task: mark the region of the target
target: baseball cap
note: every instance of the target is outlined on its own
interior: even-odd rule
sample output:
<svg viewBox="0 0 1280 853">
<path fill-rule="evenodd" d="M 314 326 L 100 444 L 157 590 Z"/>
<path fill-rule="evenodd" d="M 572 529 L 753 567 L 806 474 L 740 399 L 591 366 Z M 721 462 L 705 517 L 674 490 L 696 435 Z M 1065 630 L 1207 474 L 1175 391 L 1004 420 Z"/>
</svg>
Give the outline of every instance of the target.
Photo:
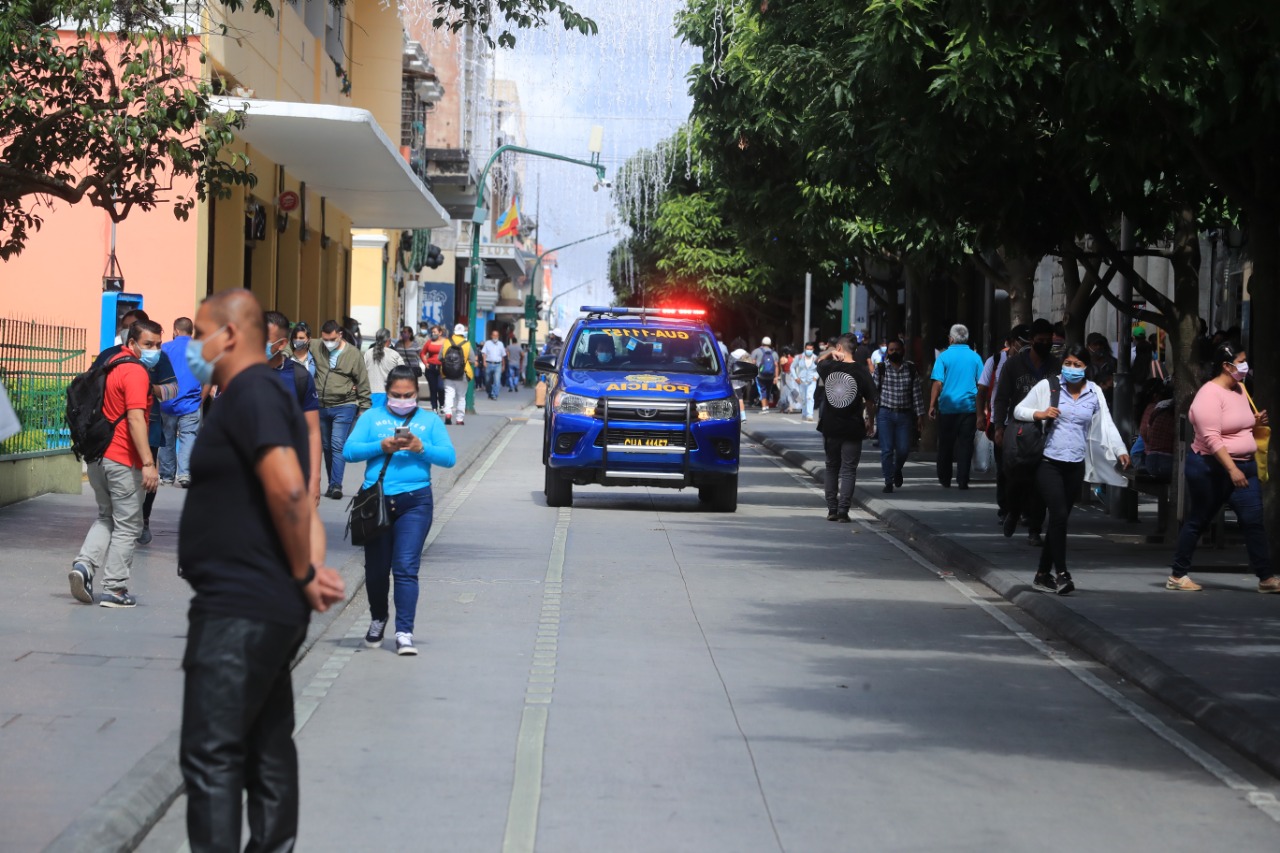
<svg viewBox="0 0 1280 853">
<path fill-rule="evenodd" d="M 1027 324 L 1019 324 L 1012 328 L 1009 335 L 1009 340 L 1016 340 L 1025 343 L 1030 342 L 1031 334 L 1031 327 Z"/>
<path fill-rule="evenodd" d="M 771 346 L 771 337 L 766 336 L 762 338 L 761 343 L 764 346 Z"/>
<path fill-rule="evenodd" d="M 551 330 L 549 334 L 552 336 L 563 339 L 564 335 L 564 331 L 558 327 Z"/>
<path fill-rule="evenodd" d="M 1132 332 L 1132 337 L 1137 338 L 1145 338 L 1146 334 L 1145 327 L 1141 326 L 1135 326 Z"/>
<path fill-rule="evenodd" d="M 454 335 L 465 335 L 467 332 L 467 328 L 464 324 L 458 323 L 460 324 L 456 324 L 453 331 Z"/>
</svg>

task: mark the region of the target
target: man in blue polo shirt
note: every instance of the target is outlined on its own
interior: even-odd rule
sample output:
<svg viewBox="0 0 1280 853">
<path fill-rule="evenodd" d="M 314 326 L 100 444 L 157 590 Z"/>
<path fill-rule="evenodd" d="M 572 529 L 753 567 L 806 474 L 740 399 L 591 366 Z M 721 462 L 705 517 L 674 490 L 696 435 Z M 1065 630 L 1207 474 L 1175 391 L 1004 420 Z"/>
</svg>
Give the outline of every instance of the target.
<svg viewBox="0 0 1280 853">
<path fill-rule="evenodd" d="M 190 458 L 201 422 L 201 408 L 203 387 L 186 366 L 185 352 L 193 331 L 193 324 L 190 318 L 182 317 L 175 321 L 173 328 L 173 339 L 160 347 L 171 363 L 178 386 L 176 397 L 160 403 L 161 423 L 165 444 L 160 447 L 158 455 L 159 472 L 161 483 L 174 483 L 185 489 L 190 483 Z"/>
<path fill-rule="evenodd" d="M 939 355 L 933 367 L 929 417 L 938 420 L 939 430 L 936 469 L 939 482 L 945 488 L 949 488 L 952 481 L 954 458 L 958 488 L 968 489 L 977 413 L 977 388 L 983 365 L 981 357 L 968 346 L 969 332 L 966 326 L 957 323 L 950 328 L 950 346 Z"/>
</svg>

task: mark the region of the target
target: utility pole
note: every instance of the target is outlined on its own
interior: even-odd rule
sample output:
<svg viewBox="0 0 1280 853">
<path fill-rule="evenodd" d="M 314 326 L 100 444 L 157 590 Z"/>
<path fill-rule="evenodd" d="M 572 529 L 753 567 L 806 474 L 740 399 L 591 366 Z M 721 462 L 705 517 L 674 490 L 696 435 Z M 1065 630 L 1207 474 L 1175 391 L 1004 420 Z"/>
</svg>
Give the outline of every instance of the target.
<svg viewBox="0 0 1280 853">
<path fill-rule="evenodd" d="M 812 333 L 811 320 L 812 278 L 812 273 L 806 272 L 805 277 L 804 325 L 801 344 L 808 342 Z"/>
</svg>

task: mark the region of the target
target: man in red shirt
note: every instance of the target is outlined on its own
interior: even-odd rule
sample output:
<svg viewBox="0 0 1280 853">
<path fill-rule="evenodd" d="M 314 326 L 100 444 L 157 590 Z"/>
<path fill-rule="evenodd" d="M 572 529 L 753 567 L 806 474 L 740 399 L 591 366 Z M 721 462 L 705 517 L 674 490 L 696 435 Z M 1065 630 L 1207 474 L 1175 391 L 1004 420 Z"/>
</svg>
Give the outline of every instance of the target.
<svg viewBox="0 0 1280 853">
<path fill-rule="evenodd" d="M 130 326 L 124 346 L 112 361 L 130 357 L 141 359 L 142 365 L 129 363 L 114 368 L 107 375 L 102 413 L 107 420 L 117 423 L 112 440 L 102 459 L 88 465 L 88 477 L 98 503 L 98 517 L 91 527 L 69 574 L 71 594 L 82 603 L 93 604 L 93 576 L 101 569 L 103 573 L 102 607 L 125 608 L 136 606 L 136 599 L 127 589 L 137 539 L 142 530 L 142 515 L 145 492 L 154 492 L 158 486 L 158 471 L 147 439 L 151 389 L 147 367 L 159 360 L 162 329 L 157 322 L 141 319 Z"/>
</svg>

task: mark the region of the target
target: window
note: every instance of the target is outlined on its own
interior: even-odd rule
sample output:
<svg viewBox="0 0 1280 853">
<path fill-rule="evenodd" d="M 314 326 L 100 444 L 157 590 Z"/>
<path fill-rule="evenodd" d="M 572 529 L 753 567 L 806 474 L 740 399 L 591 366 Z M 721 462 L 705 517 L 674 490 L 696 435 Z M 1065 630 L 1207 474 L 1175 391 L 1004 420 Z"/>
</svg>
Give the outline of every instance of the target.
<svg viewBox="0 0 1280 853">
<path fill-rule="evenodd" d="M 573 370 L 644 371 L 713 375 L 719 372 L 719 347 L 708 333 L 697 329 L 675 327 L 669 328 L 647 326 L 628 328 L 586 328 L 579 334 L 569 364 Z"/>
</svg>

